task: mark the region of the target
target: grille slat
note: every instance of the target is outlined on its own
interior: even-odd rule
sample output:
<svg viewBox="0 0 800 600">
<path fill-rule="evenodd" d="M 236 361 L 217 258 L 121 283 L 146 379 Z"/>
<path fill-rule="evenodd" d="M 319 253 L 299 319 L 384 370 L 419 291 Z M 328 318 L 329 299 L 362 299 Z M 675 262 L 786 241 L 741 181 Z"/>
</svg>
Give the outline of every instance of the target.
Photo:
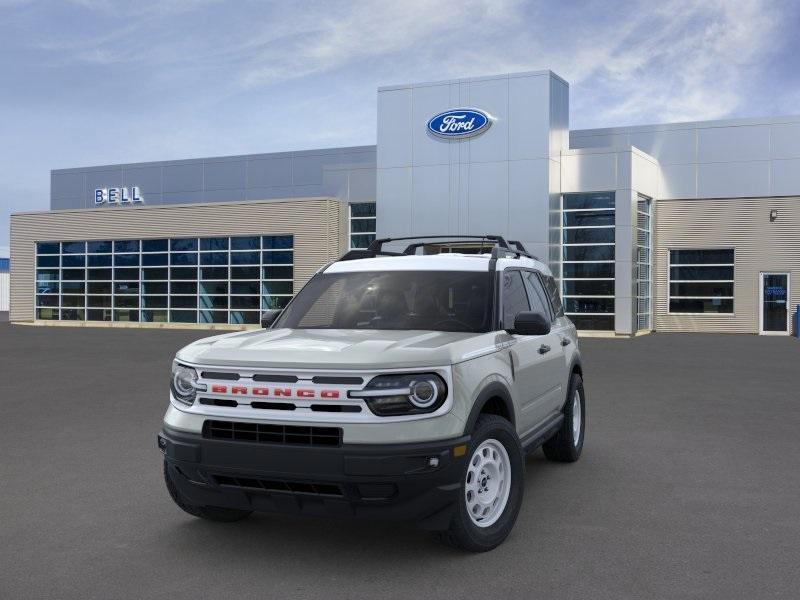
<svg viewBox="0 0 800 600">
<path fill-rule="evenodd" d="M 203 437 L 210 439 L 219 439 L 248 442 L 291 445 L 340 447 L 342 443 L 342 428 L 287 425 L 234 422 L 228 421 L 205 421 L 203 428 Z"/>
<path fill-rule="evenodd" d="M 235 477 L 223 475 L 212 475 L 214 481 L 221 486 L 241 488 L 249 490 L 260 490 L 271 492 L 340 497 L 344 495 L 342 488 L 338 484 L 315 482 L 304 482 Z"/>
</svg>

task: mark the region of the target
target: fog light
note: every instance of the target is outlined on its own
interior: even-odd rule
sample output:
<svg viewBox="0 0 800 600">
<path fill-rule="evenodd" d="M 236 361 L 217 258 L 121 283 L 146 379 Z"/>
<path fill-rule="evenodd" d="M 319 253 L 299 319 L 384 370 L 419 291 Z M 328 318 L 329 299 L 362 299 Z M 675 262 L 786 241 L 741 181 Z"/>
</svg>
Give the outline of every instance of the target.
<svg viewBox="0 0 800 600">
<path fill-rule="evenodd" d="M 439 458 L 437 457 L 430 457 L 428 460 L 428 466 L 432 468 L 434 468 L 438 467 L 439 463 Z"/>
</svg>

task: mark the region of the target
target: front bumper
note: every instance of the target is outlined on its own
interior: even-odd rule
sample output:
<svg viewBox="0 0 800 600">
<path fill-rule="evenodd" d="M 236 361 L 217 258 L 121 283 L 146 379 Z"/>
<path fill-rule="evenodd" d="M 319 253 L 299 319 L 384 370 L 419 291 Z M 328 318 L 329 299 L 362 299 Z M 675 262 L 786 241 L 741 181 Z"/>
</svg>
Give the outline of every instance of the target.
<svg viewBox="0 0 800 600">
<path fill-rule="evenodd" d="M 445 529 L 449 524 L 459 493 L 464 464 L 469 436 L 437 442 L 405 444 L 344 444 L 338 447 L 300 446 L 208 439 L 199 434 L 179 431 L 165 426 L 158 436 L 158 446 L 163 453 L 172 479 L 180 492 L 193 504 L 269 512 L 413 521 L 425 529 Z"/>
</svg>

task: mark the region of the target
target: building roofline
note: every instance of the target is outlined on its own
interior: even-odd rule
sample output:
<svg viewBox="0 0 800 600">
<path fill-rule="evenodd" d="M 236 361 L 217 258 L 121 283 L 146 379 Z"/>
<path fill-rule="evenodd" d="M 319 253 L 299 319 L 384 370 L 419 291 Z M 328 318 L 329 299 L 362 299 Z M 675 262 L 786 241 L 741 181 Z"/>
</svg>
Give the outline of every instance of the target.
<svg viewBox="0 0 800 600">
<path fill-rule="evenodd" d="M 566 80 L 549 69 L 541 70 L 519 72 L 484 76 L 459 78 L 436 81 L 387 85 L 378 87 L 378 92 L 385 91 L 414 88 L 436 86 L 440 85 L 484 81 L 519 78 L 533 76 L 550 76 L 568 86 L 570 85 Z"/>
<path fill-rule="evenodd" d="M 619 134 L 643 132 L 678 130 L 704 129 L 708 128 L 762 125 L 795 124 L 800 124 L 800 115 L 785 115 L 787 116 L 761 117 L 681 122 L 624 126 L 618 126 L 603 128 L 595 128 L 579 130 L 570 130 L 570 135 L 577 137 L 587 137 L 599 135 Z"/>
</svg>

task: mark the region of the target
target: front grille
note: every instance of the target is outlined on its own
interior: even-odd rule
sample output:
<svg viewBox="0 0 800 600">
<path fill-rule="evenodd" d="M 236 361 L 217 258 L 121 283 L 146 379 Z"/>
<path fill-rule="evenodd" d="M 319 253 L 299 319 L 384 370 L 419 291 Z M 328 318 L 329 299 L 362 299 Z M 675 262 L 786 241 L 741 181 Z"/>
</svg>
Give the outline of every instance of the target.
<svg viewBox="0 0 800 600">
<path fill-rule="evenodd" d="M 263 443 L 309 446 L 328 446 L 337 447 L 342 445 L 342 428 L 267 424 L 209 420 L 204 423 L 203 434 L 204 438 L 213 439 Z"/>
<path fill-rule="evenodd" d="M 296 482 L 280 480 L 271 480 L 223 475 L 212 475 L 215 481 L 219 486 L 235 487 L 250 490 L 260 490 L 270 492 L 278 492 L 298 494 L 306 494 L 342 497 L 344 493 L 338 484 L 309 482 Z"/>
</svg>

